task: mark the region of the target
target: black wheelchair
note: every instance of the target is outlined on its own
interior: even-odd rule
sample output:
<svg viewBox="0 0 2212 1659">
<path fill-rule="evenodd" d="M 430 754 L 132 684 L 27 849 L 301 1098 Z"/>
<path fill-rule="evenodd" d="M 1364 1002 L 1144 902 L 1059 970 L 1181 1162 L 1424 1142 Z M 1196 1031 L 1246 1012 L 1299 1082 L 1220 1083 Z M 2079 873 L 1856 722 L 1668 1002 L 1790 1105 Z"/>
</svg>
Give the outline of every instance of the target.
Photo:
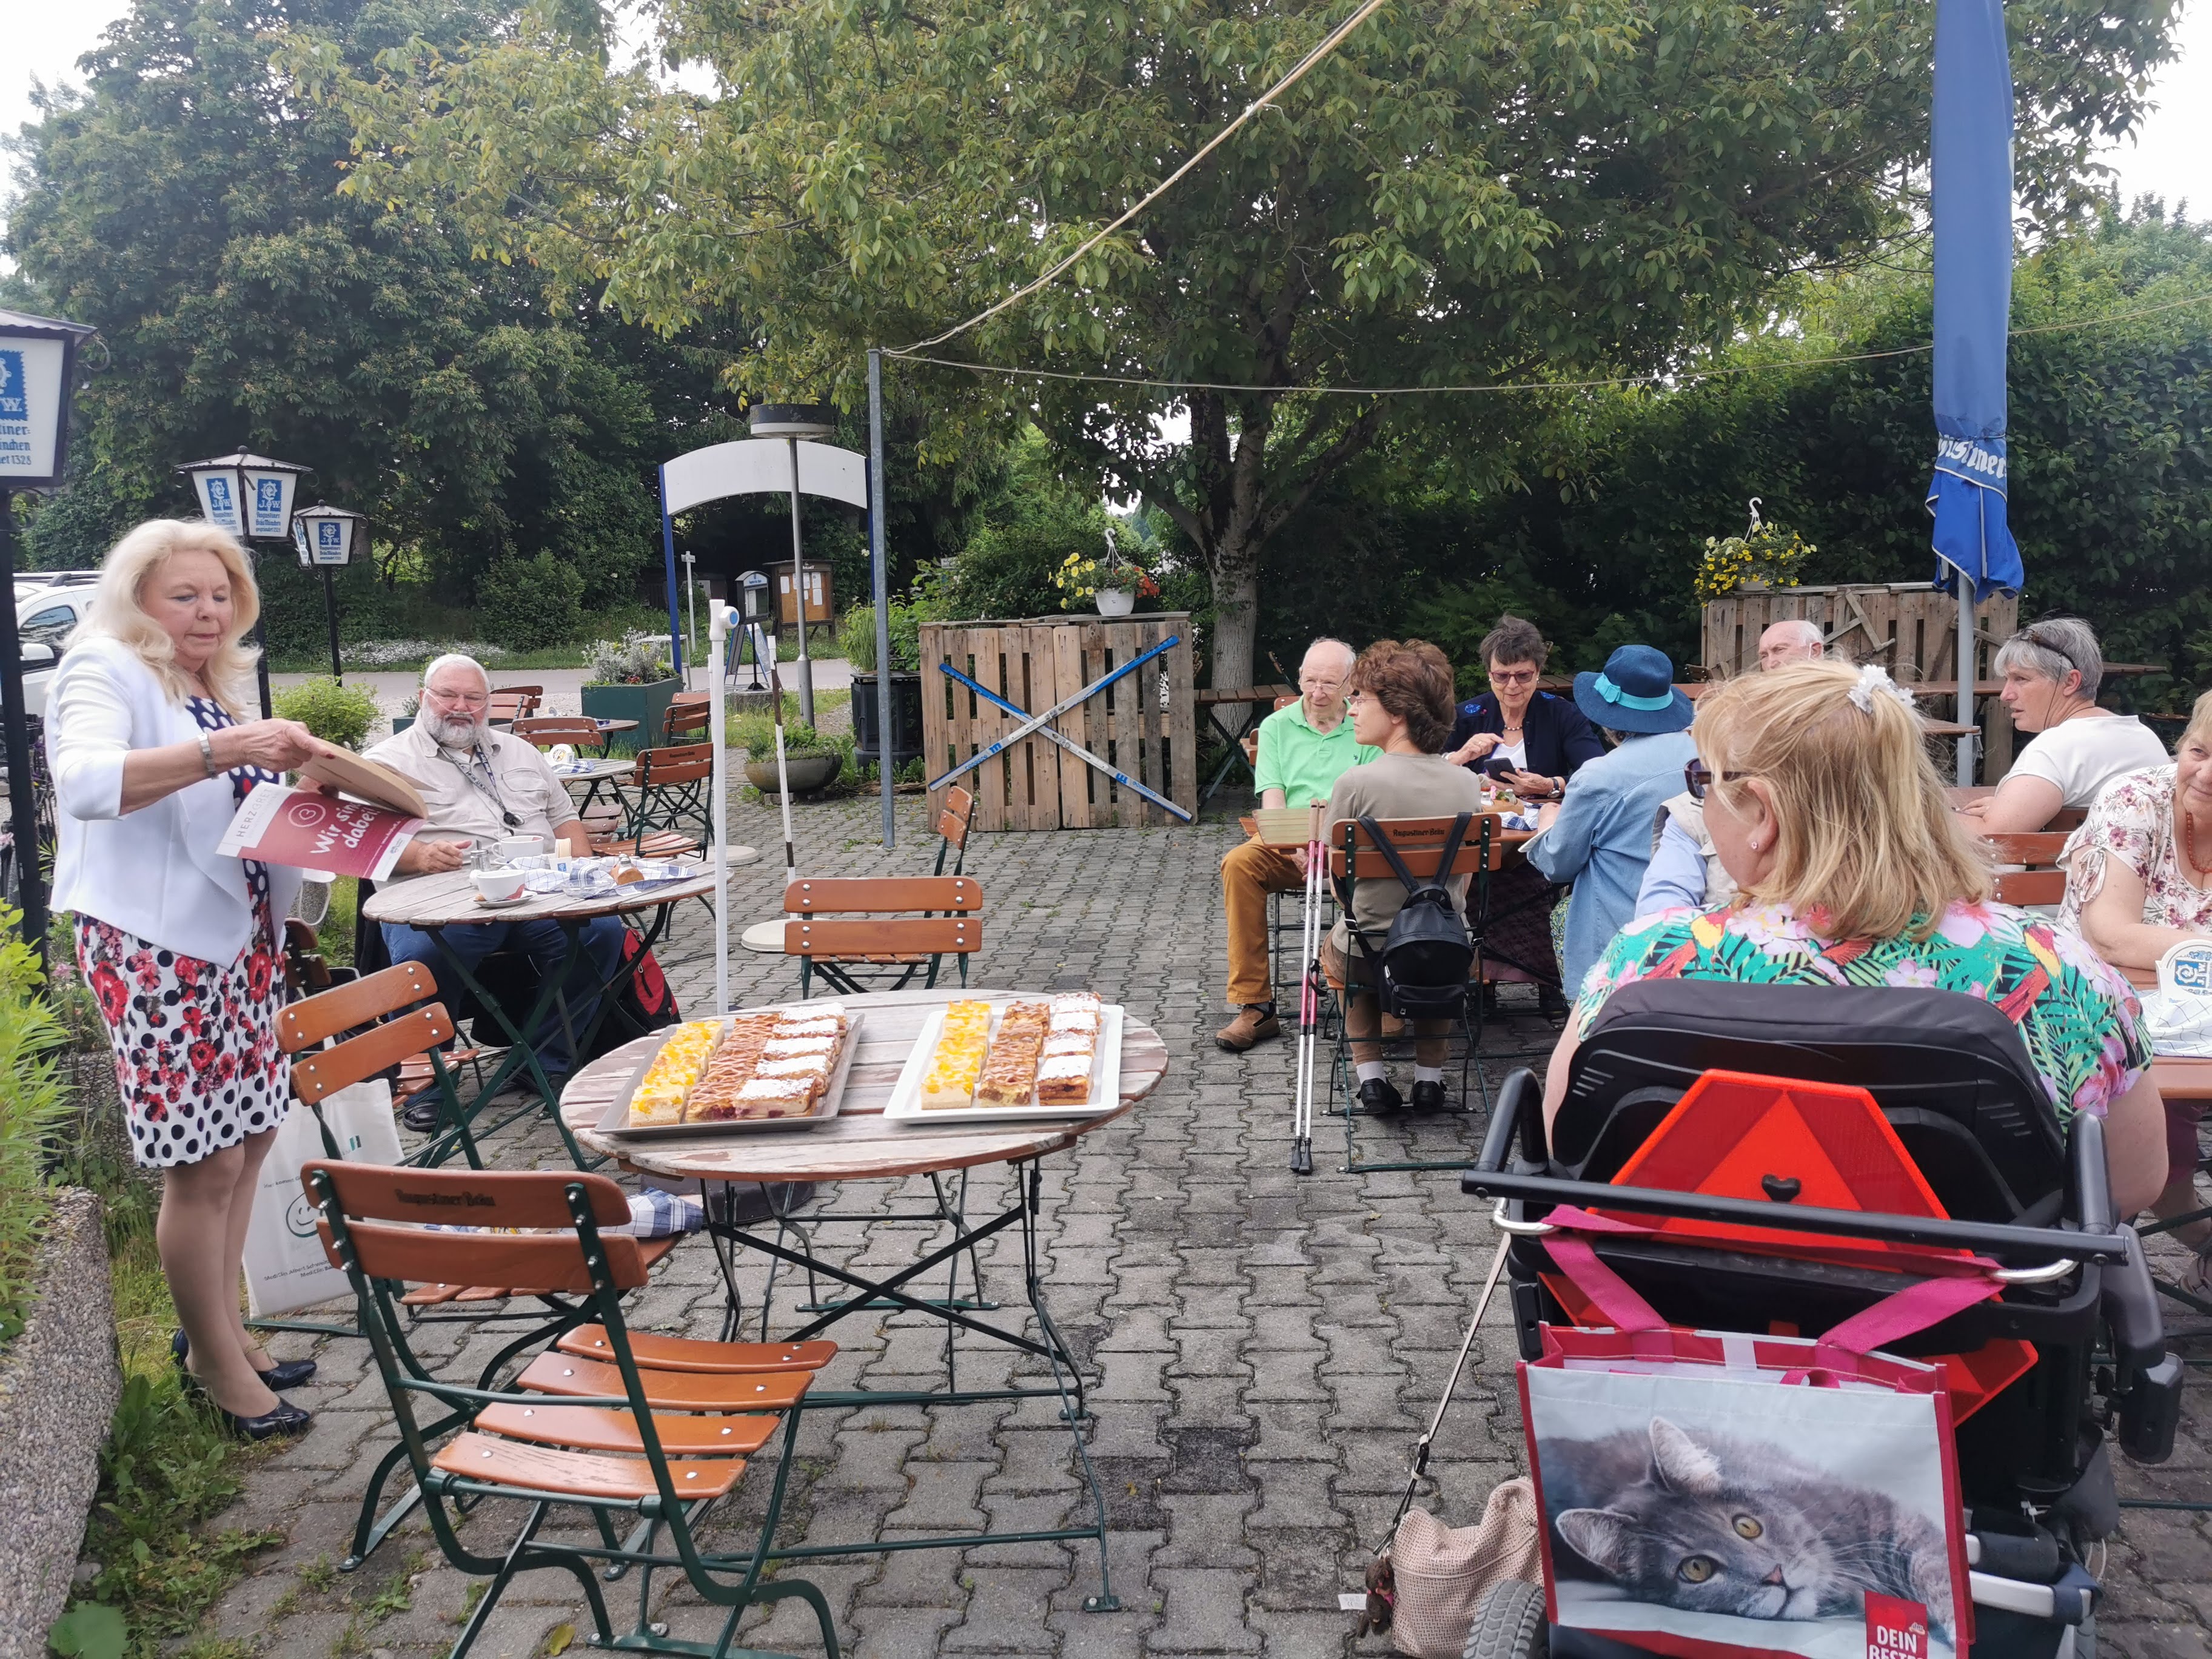
<svg viewBox="0 0 2212 1659">
<path fill-rule="evenodd" d="M 1817 1334 L 1913 1280 L 1900 1273 L 1764 1252 L 1741 1231 L 1763 1228 L 1976 1253 L 2000 1263 L 2002 1295 L 1955 1314 L 1893 1349 L 1908 1359 L 1972 1353 L 1997 1337 L 2032 1342 L 2036 1361 L 1958 1424 L 1954 1435 L 1975 1613 L 1975 1659 L 2078 1659 L 2094 1652 L 2095 1564 L 2120 1515 L 2107 1436 L 2137 1462 L 2159 1463 L 2172 1452 L 2183 1370 L 2166 1348 L 2158 1302 L 2138 1238 L 2112 1214 L 2101 1121 L 2082 1113 L 2062 1133 L 2014 1027 L 1998 1008 L 1965 995 L 1925 989 L 1751 986 L 1670 980 L 1627 986 L 1613 994 L 1574 1057 L 1563 1106 L 1547 1135 L 1540 1079 L 1524 1068 L 1505 1082 L 1478 1166 L 1462 1176 L 1464 1192 L 1495 1203 L 1497 1224 L 1512 1236 L 1507 1265 L 1520 1354 L 1538 1358 L 1540 1326 L 1575 1323 L 1543 1276 L 1554 1273 L 1543 1216 L 1558 1205 L 1719 1224 L 1728 1239 L 1633 1234 L 1591 1235 L 1598 1256 L 1672 1325 L 1706 1331 Z M 1761 1177 L 1766 1198 L 1726 1197 L 1614 1183 L 1685 1092 L 1710 1070 L 1866 1090 L 1942 1206 L 1943 1218 L 1799 1207 L 1788 1170 Z M 1466 1652 L 1489 1659 L 1615 1659 L 1643 1650 L 1547 1623 L 1544 1593 L 1528 1584 L 1501 1584 L 1480 1610 Z"/>
</svg>

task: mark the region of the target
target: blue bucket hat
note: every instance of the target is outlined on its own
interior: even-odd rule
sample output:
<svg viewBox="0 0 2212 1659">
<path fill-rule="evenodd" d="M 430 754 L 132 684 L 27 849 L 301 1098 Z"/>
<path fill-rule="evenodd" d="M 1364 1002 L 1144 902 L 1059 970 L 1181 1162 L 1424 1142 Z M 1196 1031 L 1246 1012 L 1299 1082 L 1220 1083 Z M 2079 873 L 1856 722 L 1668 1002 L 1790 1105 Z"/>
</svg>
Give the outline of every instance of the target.
<svg viewBox="0 0 2212 1659">
<path fill-rule="evenodd" d="M 1574 684 L 1575 703 L 1595 726 L 1621 732 L 1651 734 L 1683 731 L 1691 725 L 1694 711 L 1691 700 L 1674 687 L 1672 662 L 1665 653 L 1649 646 L 1628 645 L 1613 651 L 1602 672 L 1577 673 Z"/>
</svg>

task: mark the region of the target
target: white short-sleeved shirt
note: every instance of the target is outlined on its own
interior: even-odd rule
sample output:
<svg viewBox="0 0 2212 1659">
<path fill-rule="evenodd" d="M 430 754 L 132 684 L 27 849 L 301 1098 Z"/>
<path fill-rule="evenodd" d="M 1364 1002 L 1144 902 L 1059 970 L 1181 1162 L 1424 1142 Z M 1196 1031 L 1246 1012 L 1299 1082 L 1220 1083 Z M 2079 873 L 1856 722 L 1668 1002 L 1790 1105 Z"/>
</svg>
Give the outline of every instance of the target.
<svg viewBox="0 0 2212 1659">
<path fill-rule="evenodd" d="M 390 765 L 417 785 L 428 808 L 428 827 L 419 838 L 427 841 L 465 839 L 486 842 L 519 835 L 540 837 L 550 847 L 556 828 L 576 818 L 575 805 L 559 776 L 534 745 L 507 732 L 487 732 L 481 746 L 489 775 L 476 773 L 483 786 L 471 779 L 468 759 L 441 749 L 419 720 L 413 726 L 369 748 L 365 757 Z M 519 822 L 511 826 L 503 822 L 502 812 L 512 812 Z"/>
<path fill-rule="evenodd" d="M 2126 774 L 2166 764 L 2172 758 L 2158 737 L 2133 716 L 2087 716 L 2063 721 L 2036 735 L 2020 753 L 2007 776 L 2042 778 L 2061 791 L 2063 809 L 2088 809 L 2108 781 Z"/>
</svg>

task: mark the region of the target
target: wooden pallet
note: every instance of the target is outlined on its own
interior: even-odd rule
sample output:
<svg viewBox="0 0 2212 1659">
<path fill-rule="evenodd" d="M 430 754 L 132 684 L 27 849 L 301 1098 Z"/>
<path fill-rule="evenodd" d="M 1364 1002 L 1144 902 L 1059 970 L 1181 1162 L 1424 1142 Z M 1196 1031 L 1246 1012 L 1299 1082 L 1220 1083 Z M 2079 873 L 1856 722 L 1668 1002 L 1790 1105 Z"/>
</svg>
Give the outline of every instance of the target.
<svg viewBox="0 0 2212 1659">
<path fill-rule="evenodd" d="M 1922 583 L 1841 585 L 1742 591 L 1706 603 L 1703 620 L 1703 664 L 1713 678 L 1757 670 L 1759 635 L 1773 622 L 1801 618 L 1819 625 L 1832 654 L 1883 665 L 1901 683 L 1954 680 L 1957 658 L 1955 592 Z M 2018 598 L 1999 595 L 1975 608 L 1977 679 L 1992 678 L 1994 651 L 2016 631 Z M 2010 769 L 2015 733 L 2002 708 L 1994 697 L 1982 700 L 1982 777 L 1993 781 Z"/>
<path fill-rule="evenodd" d="M 1182 642 L 1054 720 L 1057 730 L 1156 792 L 1194 812 L 1198 784 L 1190 619 L 1187 612 L 1126 617 L 1077 617 L 923 623 L 921 631 L 925 767 L 933 777 L 970 757 L 1021 723 L 941 672 L 946 663 L 1020 708 L 1042 713 L 1173 634 Z M 990 830 L 1118 827 L 1173 823 L 1171 816 L 1042 737 L 1032 735 L 957 780 L 976 795 L 975 829 Z M 931 812 L 942 809 L 942 790 L 930 796 Z"/>
</svg>

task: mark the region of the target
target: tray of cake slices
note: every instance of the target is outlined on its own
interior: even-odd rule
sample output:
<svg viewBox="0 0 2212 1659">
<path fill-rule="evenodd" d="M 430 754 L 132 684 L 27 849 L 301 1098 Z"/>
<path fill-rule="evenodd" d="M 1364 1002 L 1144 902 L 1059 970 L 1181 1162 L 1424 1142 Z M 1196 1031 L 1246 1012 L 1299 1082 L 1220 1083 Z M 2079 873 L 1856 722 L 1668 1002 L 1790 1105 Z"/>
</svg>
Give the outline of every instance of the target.
<svg viewBox="0 0 2212 1659">
<path fill-rule="evenodd" d="M 598 1126 L 600 1132 L 635 1140 L 721 1133 L 807 1128 L 837 1115 L 857 1046 L 860 1019 L 836 1003 L 814 1003 L 676 1024 L 643 1061 Z"/>
<path fill-rule="evenodd" d="M 887 1119 L 909 1124 L 1090 1116 L 1112 1110 L 1119 1104 L 1121 1006 L 1104 1004 L 1091 993 L 1072 993 L 997 1004 L 980 999 L 955 1000 L 926 1019 L 884 1113 Z"/>
</svg>

